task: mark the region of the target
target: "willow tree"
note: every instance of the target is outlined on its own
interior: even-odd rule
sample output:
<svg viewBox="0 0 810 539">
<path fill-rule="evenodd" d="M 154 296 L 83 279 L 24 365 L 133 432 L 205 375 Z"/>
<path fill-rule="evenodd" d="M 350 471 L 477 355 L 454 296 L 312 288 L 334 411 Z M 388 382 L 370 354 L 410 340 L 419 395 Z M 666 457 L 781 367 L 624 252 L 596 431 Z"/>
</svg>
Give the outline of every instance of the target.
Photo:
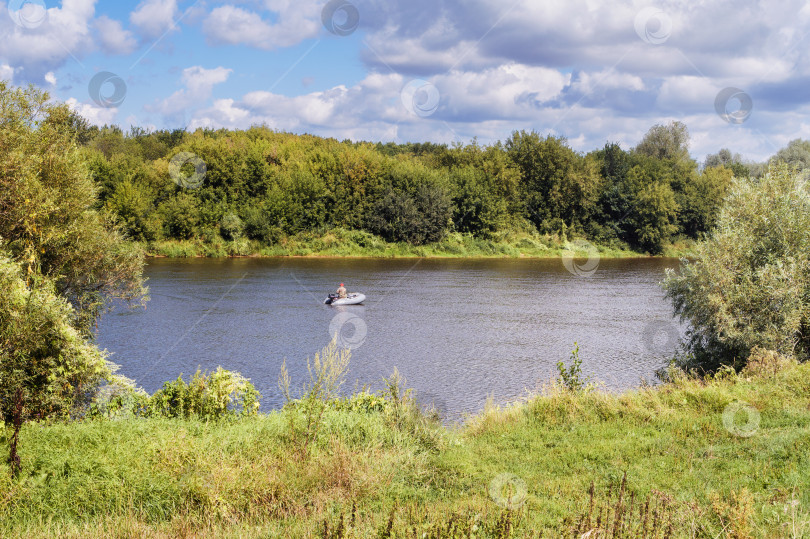
<svg viewBox="0 0 810 539">
<path fill-rule="evenodd" d="M 676 311 L 692 327 L 688 344 L 687 365 L 713 370 L 721 365 L 744 366 L 751 351 L 759 347 L 804 360 L 810 357 L 810 186 L 801 173 L 782 165 L 772 168 L 764 178 L 757 180 L 735 179 L 711 237 L 697 245 L 695 259 L 685 263 L 678 272 L 670 271 L 664 283 L 667 294 L 672 300 Z"/>
</svg>

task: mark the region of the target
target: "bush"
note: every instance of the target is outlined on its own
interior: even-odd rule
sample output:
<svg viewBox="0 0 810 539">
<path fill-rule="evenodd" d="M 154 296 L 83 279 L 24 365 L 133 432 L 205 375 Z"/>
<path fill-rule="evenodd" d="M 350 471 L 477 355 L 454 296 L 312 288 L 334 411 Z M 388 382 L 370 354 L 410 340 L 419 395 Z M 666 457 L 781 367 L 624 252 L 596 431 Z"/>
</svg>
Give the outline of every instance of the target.
<svg viewBox="0 0 810 539">
<path fill-rule="evenodd" d="M 192 239 L 198 232 L 198 228 L 200 223 L 200 219 L 197 199 L 186 193 L 179 193 L 176 197 L 165 202 L 159 207 L 166 229 L 167 236 L 178 239 Z"/>
<path fill-rule="evenodd" d="M 146 409 L 141 411 L 144 415 L 153 416 L 212 419 L 253 415 L 258 411 L 260 395 L 251 382 L 240 374 L 217 367 L 216 371 L 210 374 L 197 371 L 187 385 L 181 375 L 175 382 L 167 382 L 149 399 Z"/>
<path fill-rule="evenodd" d="M 752 349 L 758 347 L 801 360 L 806 359 L 810 353 L 810 198 L 808 181 L 783 165 L 771 169 L 769 175 L 758 181 L 735 179 L 729 196 L 719 215 L 717 230 L 709 239 L 698 244 L 694 262 L 684 261 L 680 272 L 668 271 L 664 286 L 678 314 L 691 325 L 687 350 L 682 362 L 687 366 L 713 370 L 724 364 L 742 369 Z"/>
<path fill-rule="evenodd" d="M 235 213 L 226 213 L 223 217 L 220 226 L 220 232 L 223 238 L 231 241 L 240 239 L 242 237 L 244 230 L 244 226 L 242 220 Z"/>
<path fill-rule="evenodd" d="M 244 232 L 248 238 L 262 242 L 269 245 L 273 245 L 278 243 L 284 235 L 283 231 L 271 214 L 261 208 L 251 206 L 246 209 L 243 214 Z"/>
<path fill-rule="evenodd" d="M 383 188 L 371 213 L 367 218 L 366 228 L 371 232 L 393 242 L 405 242 L 415 245 L 422 245 L 439 240 L 446 234 L 452 213 L 452 205 L 448 190 L 441 177 L 434 171 L 411 164 L 400 164 L 392 171 L 389 183 Z"/>
<path fill-rule="evenodd" d="M 559 375 L 558 381 L 569 390 L 575 392 L 587 390 L 591 388 L 590 377 L 583 377 L 581 369 L 581 360 L 579 356 L 579 347 L 577 342 L 570 355 L 571 365 L 567 367 L 561 360 L 557 364 Z"/>
</svg>

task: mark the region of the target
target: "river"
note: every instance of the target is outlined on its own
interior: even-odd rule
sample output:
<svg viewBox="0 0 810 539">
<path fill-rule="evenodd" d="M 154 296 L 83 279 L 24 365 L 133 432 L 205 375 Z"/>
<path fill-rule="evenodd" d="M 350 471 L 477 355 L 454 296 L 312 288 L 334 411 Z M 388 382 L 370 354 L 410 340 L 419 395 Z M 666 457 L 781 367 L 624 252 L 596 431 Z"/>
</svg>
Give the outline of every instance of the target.
<svg viewBox="0 0 810 539">
<path fill-rule="evenodd" d="M 243 373 L 261 391 L 263 411 L 283 404 L 277 380 L 284 359 L 296 386 L 306 381 L 306 360 L 326 345 L 335 331 L 340 344 L 353 350 L 345 391 L 368 385 L 377 390 L 395 366 L 422 402 L 431 402 L 448 417 L 480 411 L 489 395 L 497 402 L 509 401 L 541 387 L 557 374 L 556 362 L 567 359 L 577 341 L 584 372 L 611 390 L 622 390 L 655 381 L 655 373 L 674 352 L 684 328 L 672 317 L 672 310 L 659 285 L 667 268 L 677 268 L 678 260 L 645 258 L 577 261 L 557 259 L 421 259 L 239 258 L 235 259 L 150 259 L 146 271 L 151 298 L 145 309 L 117 309 L 101 318 L 97 343 L 112 353 L 111 360 L 122 366 L 120 371 L 151 393 L 165 381 L 218 366 Z M 341 282 L 368 297 L 363 306 L 328 307 L 322 301 Z"/>
</svg>

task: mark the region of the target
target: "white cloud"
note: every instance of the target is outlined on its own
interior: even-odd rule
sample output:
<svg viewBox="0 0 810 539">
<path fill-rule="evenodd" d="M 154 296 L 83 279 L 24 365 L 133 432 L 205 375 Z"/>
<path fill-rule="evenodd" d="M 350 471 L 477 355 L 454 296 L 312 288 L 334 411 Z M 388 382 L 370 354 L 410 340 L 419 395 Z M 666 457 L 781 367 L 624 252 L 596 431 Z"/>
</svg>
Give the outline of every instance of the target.
<svg viewBox="0 0 810 539">
<path fill-rule="evenodd" d="M 693 112 L 703 110 L 713 110 L 714 102 L 718 92 L 724 87 L 718 85 L 711 79 L 698 76 L 677 76 L 668 78 L 661 84 L 656 103 L 658 111 L 683 111 Z"/>
<path fill-rule="evenodd" d="M 118 110 L 117 108 L 104 108 L 95 106 L 85 103 L 80 103 L 74 98 L 70 98 L 65 102 L 68 106 L 91 123 L 97 125 L 110 125 L 114 123 Z"/>
<path fill-rule="evenodd" d="M 177 30 L 175 23 L 178 17 L 177 0 L 143 0 L 130 15 L 130 21 L 137 29 L 140 35 L 145 39 L 153 39 L 161 37 L 163 34 L 173 30 Z"/>
<path fill-rule="evenodd" d="M 53 86 L 57 84 L 57 80 L 55 75 L 53 72 L 49 72 L 45 74 L 44 78 L 47 83 Z"/>
<path fill-rule="evenodd" d="M 106 16 L 101 16 L 95 20 L 94 25 L 98 33 L 100 44 L 103 51 L 108 54 L 129 54 L 133 52 L 137 46 L 137 41 L 130 31 L 124 30 L 121 23 Z"/>
<path fill-rule="evenodd" d="M 0 66 L 0 80 L 13 83 L 14 79 L 14 68 L 13 68 L 7 64 L 2 63 Z"/>
<path fill-rule="evenodd" d="M 227 81 L 232 70 L 222 67 L 211 69 L 206 69 L 200 66 L 193 66 L 183 70 L 182 80 L 186 88 L 177 91 L 167 98 L 145 107 L 146 111 L 159 113 L 172 122 L 184 121 L 186 109 L 205 102 L 210 99 L 214 85 Z"/>
<path fill-rule="evenodd" d="M 575 80 L 572 84 L 572 89 L 581 94 L 589 94 L 607 89 L 616 89 L 634 91 L 642 91 L 646 90 L 646 86 L 642 78 L 634 74 L 620 72 L 615 67 L 596 72 L 579 72 Z"/>
<path fill-rule="evenodd" d="M 277 21 L 274 25 L 264 20 L 260 14 L 231 5 L 227 5 L 215 8 L 203 22 L 203 31 L 209 43 L 216 44 L 237 45 L 242 44 L 264 50 L 270 50 L 280 47 L 292 46 L 317 35 L 321 28 L 319 3 L 311 0 L 296 3 L 285 1 L 267 2 L 267 8 L 275 14 Z"/>
<path fill-rule="evenodd" d="M 184 70 L 182 79 L 189 90 L 189 93 L 196 96 L 209 95 L 213 86 L 226 81 L 233 70 L 222 67 L 218 67 L 213 69 L 206 69 L 199 66 L 194 66 Z"/>
<path fill-rule="evenodd" d="M 8 65 L 13 66 L 19 78 L 34 82 L 43 82 L 46 74 L 63 65 L 66 60 L 72 57 L 80 58 L 94 48 L 89 25 L 94 13 L 95 0 L 63 0 L 60 8 L 51 8 L 47 10 L 47 18 L 40 26 L 33 28 L 24 28 L 16 24 L 6 12 L 5 4 L 0 9 L 0 48 L 0 56 Z"/>
</svg>

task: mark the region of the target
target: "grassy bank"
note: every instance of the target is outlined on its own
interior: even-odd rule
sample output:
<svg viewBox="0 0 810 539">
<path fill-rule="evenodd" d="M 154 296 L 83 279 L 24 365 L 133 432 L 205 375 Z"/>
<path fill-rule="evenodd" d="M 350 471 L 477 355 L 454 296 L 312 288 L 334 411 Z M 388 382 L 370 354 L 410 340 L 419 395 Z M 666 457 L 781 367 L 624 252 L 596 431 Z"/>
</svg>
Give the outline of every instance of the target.
<svg viewBox="0 0 810 539">
<path fill-rule="evenodd" d="M 587 257 L 597 251 L 601 257 L 612 258 L 647 256 L 620 245 L 609 246 L 589 243 L 582 240 L 568 240 L 565 236 L 531 234 L 515 232 L 497 234 L 488 240 L 458 233 L 450 234 L 441 241 L 422 246 L 417 246 L 405 243 L 389 243 L 367 232 L 333 229 L 321 234 L 305 233 L 283 238 L 277 244 L 269 245 L 245 239 L 226 241 L 217 237 L 208 242 L 202 239 L 182 241 L 175 240 L 151 242 L 143 245 L 150 256 L 178 257 L 281 256 L 368 257 L 391 258 L 425 257 L 478 258 L 556 258 L 573 252 L 578 256 Z M 691 243 L 679 243 L 668 246 L 663 255 L 668 256 L 683 256 L 689 253 Z"/>
<path fill-rule="evenodd" d="M 710 380 L 680 380 L 619 395 L 598 392 L 575 394 L 554 388 L 515 407 L 488 410 L 460 427 L 447 428 L 388 404 L 383 411 L 361 406 L 327 410 L 317 439 L 304 452 L 295 425 L 302 421 L 300 411 L 289 409 L 238 421 L 214 422 L 154 419 L 97 420 L 78 424 L 27 424 L 22 435 L 23 472 L 21 481 L 10 481 L 8 466 L 0 464 L 0 537 L 70 536 L 165 537 L 205 535 L 255 537 L 549 537 L 612 534 L 616 526 L 624 531 L 615 536 L 682 537 L 810 537 L 810 454 L 806 450 L 810 434 L 810 364 L 770 372 L 730 374 Z M 752 408 L 733 415 L 741 402 Z"/>
</svg>

